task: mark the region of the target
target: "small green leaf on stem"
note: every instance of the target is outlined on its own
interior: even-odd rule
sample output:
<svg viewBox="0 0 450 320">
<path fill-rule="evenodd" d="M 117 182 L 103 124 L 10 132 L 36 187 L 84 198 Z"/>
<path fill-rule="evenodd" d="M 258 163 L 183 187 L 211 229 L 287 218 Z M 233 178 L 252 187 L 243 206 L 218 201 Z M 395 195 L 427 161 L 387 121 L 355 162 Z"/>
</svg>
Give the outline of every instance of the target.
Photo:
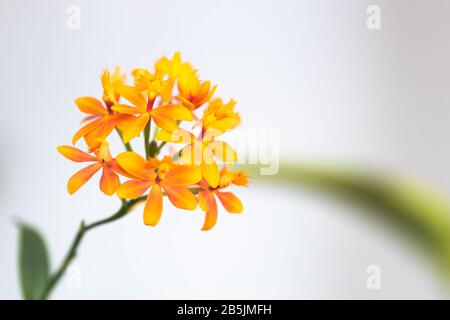
<svg viewBox="0 0 450 320">
<path fill-rule="evenodd" d="M 26 299 L 40 299 L 46 287 L 50 271 L 49 261 L 47 249 L 44 239 L 37 230 L 23 223 L 18 223 L 19 231 L 19 273 L 23 298 Z"/>
</svg>

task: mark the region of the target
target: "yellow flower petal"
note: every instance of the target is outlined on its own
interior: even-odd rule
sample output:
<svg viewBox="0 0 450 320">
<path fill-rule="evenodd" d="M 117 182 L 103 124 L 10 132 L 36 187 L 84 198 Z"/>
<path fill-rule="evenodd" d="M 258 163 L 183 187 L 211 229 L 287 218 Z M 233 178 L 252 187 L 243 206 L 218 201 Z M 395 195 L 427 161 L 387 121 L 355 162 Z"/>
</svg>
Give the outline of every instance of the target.
<svg viewBox="0 0 450 320">
<path fill-rule="evenodd" d="M 67 184 L 67 189 L 70 194 L 73 194 L 87 182 L 102 166 L 101 162 L 97 162 L 82 169 L 74 174 L 69 180 Z"/>
<path fill-rule="evenodd" d="M 122 74 L 120 71 L 120 67 L 116 66 L 112 75 L 106 68 L 103 72 L 101 79 L 102 84 L 103 88 L 103 95 L 102 99 L 108 104 L 117 104 L 117 100 L 119 99 L 119 95 L 116 88 L 123 86 L 126 78 L 126 74 Z"/>
<path fill-rule="evenodd" d="M 124 143 L 127 143 L 134 138 L 139 136 L 144 129 L 148 122 L 150 118 L 150 114 L 146 112 L 137 117 L 133 122 L 131 122 L 126 128 L 123 133 L 123 139 Z"/>
<path fill-rule="evenodd" d="M 75 100 L 75 102 L 78 107 L 83 113 L 95 115 L 106 115 L 109 113 L 100 101 L 92 97 L 80 97 Z"/>
<path fill-rule="evenodd" d="M 161 218 L 162 210 L 162 194 L 160 186 L 156 183 L 151 189 L 151 190 L 145 205 L 144 212 L 143 220 L 145 225 L 156 226 Z"/>
<path fill-rule="evenodd" d="M 218 167 L 215 163 L 211 165 L 203 164 L 202 163 L 201 168 L 203 177 L 208 183 L 212 188 L 216 188 L 218 186 L 220 177 Z"/>
<path fill-rule="evenodd" d="M 201 85 L 197 93 L 194 101 L 192 101 L 194 105 L 195 105 L 197 109 L 199 107 L 205 103 L 210 100 L 210 99 L 214 93 L 217 87 L 218 86 L 214 86 L 210 92 L 210 88 L 211 84 L 210 81 L 206 81 L 201 84 Z"/>
<path fill-rule="evenodd" d="M 185 166 L 180 166 L 176 168 L 169 171 L 163 179 L 162 183 L 166 185 L 179 186 L 188 186 L 198 183 L 202 178 L 202 174 L 201 170 L 199 166 L 187 165 L 183 165 Z"/>
<path fill-rule="evenodd" d="M 100 187 L 101 191 L 105 193 L 106 195 L 111 196 L 115 193 L 120 184 L 120 181 L 118 176 L 115 172 L 114 174 L 113 170 L 106 164 L 103 165 L 103 170 L 100 182 Z"/>
<path fill-rule="evenodd" d="M 217 165 L 214 160 L 213 156 L 211 154 L 208 150 L 204 150 L 203 155 L 203 160 L 201 164 L 201 169 L 203 177 L 208 183 L 211 187 L 215 188 L 218 186 L 220 179 L 220 173 Z"/>
<path fill-rule="evenodd" d="M 229 192 L 222 192 L 216 191 L 215 193 L 226 210 L 231 213 L 241 213 L 243 210 L 243 206 L 240 200 L 233 193 Z"/>
<path fill-rule="evenodd" d="M 205 81 L 201 84 L 196 93 L 197 96 L 204 97 L 207 95 L 211 86 L 211 82 L 208 80 L 206 81 Z"/>
<path fill-rule="evenodd" d="M 240 123 L 240 118 L 239 114 L 234 116 L 220 120 L 216 120 L 212 122 L 210 128 L 214 128 L 222 132 L 236 128 Z"/>
<path fill-rule="evenodd" d="M 118 197 L 124 199 L 135 199 L 141 196 L 151 187 L 152 183 L 149 181 L 133 180 L 131 180 L 124 183 L 119 187 L 118 186 L 117 193 Z"/>
<path fill-rule="evenodd" d="M 142 112 L 138 109 L 137 108 L 122 104 L 119 104 L 112 106 L 111 109 L 120 113 L 132 115 L 137 114 Z"/>
<path fill-rule="evenodd" d="M 227 143 L 222 141 L 213 141 L 207 144 L 207 148 L 219 159 L 224 162 L 229 163 L 233 163 L 237 161 L 237 154 L 235 150 Z"/>
<path fill-rule="evenodd" d="M 115 158 L 120 167 L 124 170 L 129 174 L 138 179 L 143 180 L 154 181 L 156 176 L 152 169 L 147 165 L 148 163 L 145 159 L 138 154 L 129 150 L 128 152 L 124 152 L 120 154 Z"/>
<path fill-rule="evenodd" d="M 96 157 L 95 157 L 84 152 L 76 148 L 69 146 L 60 146 L 56 148 L 64 157 L 72 161 L 77 162 L 82 162 L 97 161 Z"/>
<path fill-rule="evenodd" d="M 151 114 L 152 114 L 152 118 L 156 125 L 160 128 L 169 132 L 172 132 L 178 128 L 177 122 L 172 118 L 171 118 L 164 116 L 157 112 L 157 110 L 153 110 Z"/>
<path fill-rule="evenodd" d="M 116 160 L 117 159 L 112 159 L 109 164 L 112 170 L 116 173 L 122 176 L 132 179 L 136 179 L 136 177 L 128 173 L 123 169 L 120 167 Z"/>
<path fill-rule="evenodd" d="M 142 113 L 146 110 L 147 104 L 146 100 L 142 94 L 135 88 L 130 86 L 123 86 L 118 88 L 118 93 L 124 98 L 130 102 L 135 106 L 141 110 Z"/>
<path fill-rule="evenodd" d="M 169 75 L 170 79 L 174 79 L 178 76 L 181 63 L 181 56 L 180 52 L 175 52 L 172 59 L 170 60 L 166 57 L 165 56 L 158 60 L 155 64 L 155 70 Z"/>
<path fill-rule="evenodd" d="M 171 118 L 178 120 L 191 121 L 193 120 L 193 116 L 191 112 L 187 108 L 183 106 L 178 104 L 179 105 L 168 105 L 160 107 L 154 110 L 154 112 L 166 117 Z"/>
<path fill-rule="evenodd" d="M 187 99 L 181 96 L 178 96 L 178 98 L 184 107 L 185 107 L 190 110 L 193 110 L 197 107 L 194 104 Z"/>
<path fill-rule="evenodd" d="M 191 191 L 184 187 L 170 186 L 171 185 L 162 184 L 162 186 L 172 204 L 178 208 L 183 209 L 189 210 L 193 210 L 197 207 L 197 202 L 196 198 Z"/>
</svg>

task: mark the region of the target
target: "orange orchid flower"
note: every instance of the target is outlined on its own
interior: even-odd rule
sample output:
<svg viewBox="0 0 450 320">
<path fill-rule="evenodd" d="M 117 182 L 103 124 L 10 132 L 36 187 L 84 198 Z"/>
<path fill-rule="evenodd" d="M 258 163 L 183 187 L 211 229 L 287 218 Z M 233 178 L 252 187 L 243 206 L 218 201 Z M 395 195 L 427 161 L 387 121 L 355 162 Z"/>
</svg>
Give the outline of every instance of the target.
<svg viewBox="0 0 450 320">
<path fill-rule="evenodd" d="M 115 160 L 111 156 L 107 142 L 102 140 L 99 147 L 95 152 L 95 156 L 89 154 L 81 150 L 71 146 L 60 146 L 56 149 L 66 158 L 75 162 L 94 162 L 94 163 L 82 169 L 74 174 L 69 180 L 67 184 L 67 189 L 70 194 L 74 194 L 79 189 L 98 171 L 102 168 L 102 175 L 100 181 L 100 190 L 104 193 L 109 196 L 113 195 L 121 183 L 117 174 L 126 174 L 117 164 Z"/>
<path fill-rule="evenodd" d="M 124 77 L 120 77 L 118 69 L 117 68 L 112 78 L 107 70 L 104 71 L 101 78 L 103 89 L 103 103 L 97 99 L 92 97 L 81 97 L 76 99 L 75 102 L 80 111 L 88 115 L 83 122 L 89 121 L 88 123 L 78 130 L 73 137 L 72 144 L 74 144 L 82 137 L 84 137 L 90 150 L 95 150 L 98 146 L 98 142 L 97 138 L 106 139 L 116 126 L 121 130 L 131 121 L 135 118 L 131 115 L 127 114 L 121 114 L 113 111 L 111 106 L 116 105 L 120 97 L 117 90 L 123 83 Z"/>
<path fill-rule="evenodd" d="M 195 184 L 201 180 L 201 173 L 198 167 L 192 166 L 179 166 L 169 171 L 162 176 L 154 170 L 152 163 L 134 152 L 125 152 L 118 155 L 116 159 L 119 165 L 126 173 L 134 178 L 122 184 L 117 190 L 117 194 L 120 198 L 129 199 L 137 199 L 150 189 L 144 209 L 144 224 L 152 226 L 157 225 L 161 217 L 163 204 L 162 202 L 163 198 L 162 190 L 164 190 L 170 201 L 175 207 L 188 210 L 194 210 L 198 204 L 196 198 L 187 187 Z"/>
<path fill-rule="evenodd" d="M 181 149 L 181 157 L 184 163 L 190 165 L 200 165 L 203 178 L 207 181 L 209 185 L 215 188 L 219 185 L 220 177 L 219 169 L 215 159 L 216 158 L 226 163 L 232 163 L 237 161 L 237 153 L 229 144 L 223 141 L 216 141 L 215 138 L 223 133 L 218 130 L 210 130 L 202 133 L 199 137 L 195 137 L 192 133 L 180 128 L 171 133 L 164 130 L 157 131 L 156 140 L 177 143 L 188 144 Z"/>
<path fill-rule="evenodd" d="M 241 213 L 243 210 L 243 206 L 239 198 L 234 195 L 233 193 L 221 190 L 233 184 L 239 186 L 248 186 L 248 177 L 242 172 L 231 172 L 225 167 L 223 167 L 220 173 L 220 182 L 217 188 L 211 187 L 204 179 L 200 184 L 202 191 L 199 192 L 198 201 L 201 208 L 205 213 L 205 221 L 202 230 L 210 230 L 216 224 L 218 212 L 216 197 L 217 197 L 225 209 L 230 213 Z"/>
<path fill-rule="evenodd" d="M 127 143 L 132 139 L 139 136 L 144 129 L 148 122 L 152 119 L 158 127 L 159 127 L 170 132 L 178 128 L 177 120 L 192 121 L 193 117 L 191 112 L 180 104 L 173 104 L 163 105 L 153 109 L 154 100 L 150 98 L 146 99 L 136 87 L 127 86 L 123 86 L 118 89 L 121 96 L 130 102 L 133 106 L 131 106 L 120 104 L 113 106 L 112 109 L 123 114 L 138 115 L 136 119 L 130 122 L 127 127 L 124 128 L 123 135 L 124 142 Z"/>
<path fill-rule="evenodd" d="M 168 77 L 168 82 L 171 88 L 177 79 L 178 94 L 179 92 L 178 98 L 184 106 L 190 110 L 194 110 L 198 108 L 208 101 L 211 98 L 215 91 L 217 86 L 211 87 L 211 81 L 200 81 L 196 70 L 187 62 L 182 62 L 180 53 L 176 52 L 171 59 L 163 57 L 155 63 L 155 70 Z"/>
<path fill-rule="evenodd" d="M 168 79 L 172 84 L 180 74 L 180 69 L 182 64 L 181 57 L 181 53 L 179 52 L 175 52 L 172 58 L 173 59 L 170 59 L 165 56 L 156 61 L 155 65 L 155 69 L 158 73 L 159 72 L 168 76 Z"/>
<path fill-rule="evenodd" d="M 197 74 L 197 70 L 192 67 L 189 63 L 183 63 L 179 69 L 178 80 L 178 84 L 179 98 L 185 107 L 191 110 L 194 110 L 198 108 L 208 101 L 213 95 L 217 87 L 217 86 L 211 87 L 211 81 L 200 81 Z"/>
<path fill-rule="evenodd" d="M 236 103 L 232 98 L 228 103 L 224 104 L 221 98 L 217 98 L 210 101 L 202 116 L 201 123 L 204 130 L 210 130 L 212 129 L 219 130 L 222 132 L 232 129 L 236 128 L 240 123 L 240 118 L 239 114 L 234 111 Z"/>
<path fill-rule="evenodd" d="M 106 68 L 101 77 L 101 81 L 103 89 L 103 100 L 107 106 L 111 106 L 117 104 L 120 98 L 120 96 L 117 91 L 118 87 L 125 85 L 126 75 L 121 73 L 120 67 L 116 66 L 112 75 L 110 73 Z"/>
<path fill-rule="evenodd" d="M 148 161 L 150 166 L 157 172 L 159 177 L 162 178 L 170 171 L 180 166 L 182 166 L 181 165 L 174 162 L 171 156 L 165 156 L 160 160 L 156 158 L 150 158 Z"/>
<path fill-rule="evenodd" d="M 139 68 L 132 71 L 132 74 L 134 78 L 134 84 L 135 88 L 142 92 L 145 92 L 148 97 L 148 99 L 153 100 L 159 95 L 163 101 L 170 101 L 171 95 L 172 87 L 169 80 L 163 80 L 163 73 L 157 70 L 153 75 L 146 69 Z"/>
</svg>

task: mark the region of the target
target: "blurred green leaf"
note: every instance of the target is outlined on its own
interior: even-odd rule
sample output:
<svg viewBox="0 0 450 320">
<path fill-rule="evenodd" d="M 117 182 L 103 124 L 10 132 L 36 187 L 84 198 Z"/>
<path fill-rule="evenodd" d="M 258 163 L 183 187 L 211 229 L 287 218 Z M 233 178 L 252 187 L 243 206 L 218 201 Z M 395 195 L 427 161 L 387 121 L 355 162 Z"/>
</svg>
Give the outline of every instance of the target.
<svg viewBox="0 0 450 320">
<path fill-rule="evenodd" d="M 29 226 L 19 222 L 19 273 L 23 298 L 26 299 L 40 299 L 46 287 L 50 272 L 49 267 L 49 260 L 46 245 L 43 238 L 37 230 Z"/>
<path fill-rule="evenodd" d="M 290 163 L 282 162 L 277 175 L 269 176 L 259 175 L 259 166 L 240 166 L 241 169 L 249 169 L 257 180 L 304 188 L 312 188 L 322 193 L 331 195 L 353 203 L 358 203 L 373 209 L 367 212 L 385 221 L 389 225 L 406 232 L 424 246 L 427 253 L 431 253 L 437 260 L 444 275 L 450 280 L 450 201 L 433 188 L 413 178 L 382 170 L 375 170 L 357 166 L 308 164 L 302 163 Z"/>
</svg>

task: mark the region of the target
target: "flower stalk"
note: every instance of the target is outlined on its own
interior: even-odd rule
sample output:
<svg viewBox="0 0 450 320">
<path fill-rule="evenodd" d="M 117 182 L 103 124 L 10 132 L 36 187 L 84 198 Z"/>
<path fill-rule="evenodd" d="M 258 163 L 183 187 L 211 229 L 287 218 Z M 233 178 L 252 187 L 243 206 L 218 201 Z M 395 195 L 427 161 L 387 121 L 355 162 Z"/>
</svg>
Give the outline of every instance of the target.
<svg viewBox="0 0 450 320">
<path fill-rule="evenodd" d="M 131 210 L 133 206 L 140 202 L 144 201 L 147 197 L 142 197 L 137 199 L 128 201 L 122 200 L 122 204 L 118 211 L 109 217 L 86 225 L 84 221 L 81 221 L 78 231 L 62 263 L 59 267 L 50 277 L 47 285 L 42 295 L 41 299 L 47 299 L 56 285 L 64 274 L 70 264 L 77 254 L 77 251 L 80 245 L 82 240 L 87 233 L 89 231 L 100 226 L 113 222 L 123 217 Z"/>
<path fill-rule="evenodd" d="M 146 125 L 144 129 L 144 142 L 146 158 L 148 159 L 151 155 L 150 140 L 151 122 L 151 118 Z"/>
</svg>

